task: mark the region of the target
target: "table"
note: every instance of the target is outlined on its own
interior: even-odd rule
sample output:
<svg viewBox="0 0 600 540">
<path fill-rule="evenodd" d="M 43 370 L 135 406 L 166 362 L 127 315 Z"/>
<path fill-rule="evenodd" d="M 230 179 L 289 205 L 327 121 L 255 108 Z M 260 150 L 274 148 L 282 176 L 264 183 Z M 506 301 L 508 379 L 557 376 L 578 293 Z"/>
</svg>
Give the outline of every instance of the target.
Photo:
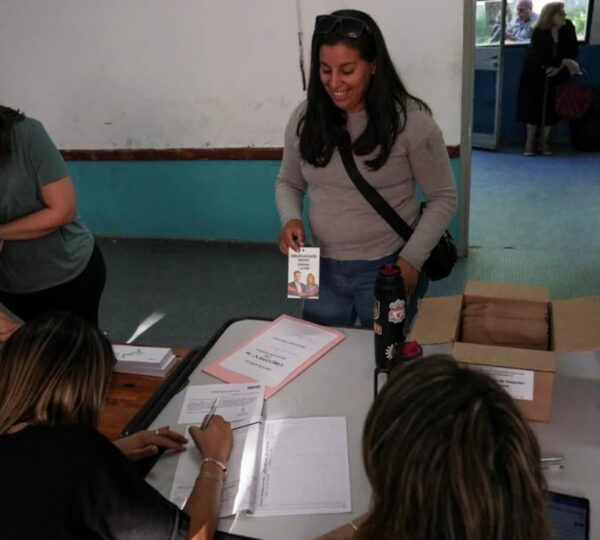
<svg viewBox="0 0 600 540">
<path fill-rule="evenodd" d="M 373 398 L 373 340 L 371 331 L 358 328 L 342 328 L 347 338 L 265 403 L 264 415 L 268 418 L 298 417 L 328 415 L 347 417 L 350 473 L 352 491 L 352 513 L 260 518 L 243 515 L 222 519 L 219 524 L 220 530 L 268 540 L 285 538 L 291 540 L 313 538 L 341 525 L 365 512 L 369 507 L 370 488 L 362 465 L 361 440 L 363 423 Z M 596 372 L 587 365 L 576 365 L 570 360 L 559 360 L 553 395 L 551 419 L 547 424 L 531 423 L 541 443 L 543 455 L 564 455 L 566 463 L 565 470 L 546 474 L 550 489 L 588 497 L 591 503 L 591 538 L 600 537 L 600 473 L 596 466 L 600 450 L 600 358 Z M 243 319 L 226 325 L 205 349 L 195 352 L 187 367 L 188 384 L 212 384 L 220 381 L 200 371 L 202 367 L 231 351 L 235 346 L 261 329 L 266 321 Z M 146 419 L 151 418 L 150 429 L 167 424 L 182 431 L 185 427 L 176 424 L 185 394 L 179 380 L 179 387 L 171 390 L 165 405 L 153 413 L 146 412 Z M 165 454 L 148 475 L 146 480 L 168 498 L 178 456 Z M 425 348 L 426 353 L 444 351 L 443 347 Z"/>
<path fill-rule="evenodd" d="M 222 519 L 218 529 L 267 540 L 286 538 L 286 540 L 313 538 L 341 525 L 365 512 L 369 507 L 370 488 L 363 469 L 360 443 L 363 423 L 373 398 L 373 346 L 372 331 L 355 328 L 350 329 L 342 328 L 347 338 L 265 403 L 264 415 L 270 419 L 277 418 L 316 416 L 345 416 L 347 420 L 349 451 L 350 477 L 352 488 L 352 513 L 260 518 L 243 515 Z M 239 342 L 251 336 L 262 328 L 267 322 L 256 320 L 242 320 L 229 324 L 206 354 L 201 363 L 189 376 L 189 384 L 213 384 L 221 381 L 201 372 L 201 368 L 232 350 Z M 166 454 L 147 475 L 147 481 L 168 498 L 178 456 Z M 152 422 L 151 429 L 167 424 L 176 429 L 183 431 L 186 427 L 176 424 L 183 401 L 185 391 L 179 391 Z"/>
<path fill-rule="evenodd" d="M 126 430 L 129 425 L 139 412 L 158 391 L 161 386 L 170 384 L 169 378 L 185 356 L 189 353 L 189 349 L 181 348 L 172 348 L 177 358 L 175 366 L 165 378 L 139 375 L 127 373 L 113 373 L 101 415 L 98 430 L 111 440 L 118 438 L 121 433 Z"/>
<path fill-rule="evenodd" d="M 595 359 L 585 358 L 577 358 L 572 355 L 559 356 L 557 360 L 557 373 L 554 386 L 550 419 L 548 423 L 531 423 L 540 443 L 544 457 L 562 455 L 565 459 L 565 470 L 547 471 L 545 475 L 550 490 L 588 498 L 590 502 L 590 539 L 600 538 L 600 469 L 598 465 L 600 457 L 600 352 Z"/>
</svg>

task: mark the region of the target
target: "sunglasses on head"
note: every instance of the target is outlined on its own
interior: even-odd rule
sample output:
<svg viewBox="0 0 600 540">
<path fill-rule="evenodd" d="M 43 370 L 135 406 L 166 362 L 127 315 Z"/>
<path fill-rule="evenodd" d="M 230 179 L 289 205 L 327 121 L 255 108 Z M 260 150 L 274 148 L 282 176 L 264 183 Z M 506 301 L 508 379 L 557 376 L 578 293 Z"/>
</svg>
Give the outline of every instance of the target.
<svg viewBox="0 0 600 540">
<path fill-rule="evenodd" d="M 329 34 L 338 27 L 341 35 L 351 39 L 359 39 L 364 31 L 370 32 L 369 26 L 363 21 L 355 17 L 339 15 L 320 15 L 316 17 L 315 28 L 315 33 L 320 34 Z"/>
</svg>

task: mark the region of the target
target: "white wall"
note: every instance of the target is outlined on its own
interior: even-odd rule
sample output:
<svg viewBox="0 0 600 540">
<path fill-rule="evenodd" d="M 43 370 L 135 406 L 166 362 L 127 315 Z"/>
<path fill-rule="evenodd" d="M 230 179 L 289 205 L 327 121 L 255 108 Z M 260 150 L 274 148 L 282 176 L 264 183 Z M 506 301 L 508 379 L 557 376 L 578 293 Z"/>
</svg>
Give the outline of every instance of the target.
<svg viewBox="0 0 600 540">
<path fill-rule="evenodd" d="M 59 147 L 69 149 L 272 146 L 282 146 L 282 132 L 292 108 L 303 98 L 298 56 L 298 18 L 295 0 L 55 0 L 1 0 L 0 15 L 0 103 L 22 109 L 43 121 Z M 450 146 L 460 143 L 463 6 L 461 0 L 379 1 L 299 0 L 307 75 L 310 43 L 315 15 L 343 7 L 352 7 L 368 11 L 381 26 L 391 53 L 409 90 L 429 102 Z"/>
</svg>

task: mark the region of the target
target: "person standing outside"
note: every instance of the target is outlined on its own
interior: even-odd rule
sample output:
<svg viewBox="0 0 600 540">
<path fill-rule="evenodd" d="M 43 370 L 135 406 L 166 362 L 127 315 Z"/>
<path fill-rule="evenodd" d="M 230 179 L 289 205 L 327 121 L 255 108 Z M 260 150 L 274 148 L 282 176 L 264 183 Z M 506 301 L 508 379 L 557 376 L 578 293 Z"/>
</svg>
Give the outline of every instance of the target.
<svg viewBox="0 0 600 540">
<path fill-rule="evenodd" d="M 530 40 L 533 32 L 533 26 L 539 16 L 533 12 L 533 5 L 531 0 L 518 0 L 516 7 L 516 15 L 512 22 L 506 27 L 506 39 L 510 41 L 525 42 Z"/>
<path fill-rule="evenodd" d="M 75 313 L 97 325 L 99 304 L 105 281 L 105 264 L 101 253 L 92 235 L 77 215 L 74 187 L 65 163 L 40 121 L 27 117 L 20 111 L 0 105 L 0 302 L 14 314 L 26 322 L 47 311 L 67 311 Z"/>
<path fill-rule="evenodd" d="M 302 215 L 303 198 L 306 193 L 310 202 L 310 226 L 313 242 L 322 249 L 319 299 L 303 303 L 303 319 L 326 325 L 353 325 L 358 315 L 362 327 L 372 327 L 373 296 L 374 284 L 379 267 L 390 263 L 399 264 L 406 289 L 411 298 L 407 312 L 409 321 L 416 313 L 418 299 L 425 294 L 429 282 L 420 269 L 446 228 L 456 209 L 456 190 L 443 137 L 426 104 L 409 93 L 402 82 L 390 57 L 379 27 L 368 14 L 354 10 L 342 10 L 316 17 L 311 50 L 311 67 L 307 98 L 293 113 L 286 128 L 282 163 L 276 182 L 276 202 L 282 226 L 279 237 L 279 250 L 287 256 L 290 250 L 298 251 L 305 243 L 305 231 Z M 349 133 L 358 169 L 365 178 L 415 231 L 406 243 L 370 205 L 355 187 L 342 164 L 338 146 L 345 132 Z M 422 216 L 416 195 L 417 185 L 424 192 L 427 204 Z"/>
</svg>

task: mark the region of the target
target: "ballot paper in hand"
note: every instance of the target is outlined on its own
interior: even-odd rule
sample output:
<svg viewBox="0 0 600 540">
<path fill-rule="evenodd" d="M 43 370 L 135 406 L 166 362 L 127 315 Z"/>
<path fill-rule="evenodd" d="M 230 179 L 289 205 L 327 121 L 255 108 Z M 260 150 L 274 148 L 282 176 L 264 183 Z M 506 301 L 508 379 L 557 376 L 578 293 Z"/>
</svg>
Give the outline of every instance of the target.
<svg viewBox="0 0 600 540">
<path fill-rule="evenodd" d="M 234 441 L 222 493 L 220 517 L 225 517 L 246 510 L 256 516 L 337 513 L 351 512 L 351 499 L 346 422 L 346 417 L 313 417 L 269 420 L 234 429 Z M 190 448 L 179 456 L 170 498 L 178 506 L 183 507 L 194 485 L 199 469 L 202 456 L 195 448 Z"/>
<path fill-rule="evenodd" d="M 287 297 L 291 298 L 312 300 L 319 298 L 320 268 L 320 248 L 310 247 L 303 247 L 297 252 L 289 248 L 288 259 L 288 274 Z"/>
<path fill-rule="evenodd" d="M 113 369 L 116 372 L 121 372 L 160 377 L 164 377 L 169 370 L 175 360 L 175 356 L 170 348 L 152 347 L 148 347 L 128 345 L 113 345 L 113 349 L 117 362 Z"/>
</svg>

